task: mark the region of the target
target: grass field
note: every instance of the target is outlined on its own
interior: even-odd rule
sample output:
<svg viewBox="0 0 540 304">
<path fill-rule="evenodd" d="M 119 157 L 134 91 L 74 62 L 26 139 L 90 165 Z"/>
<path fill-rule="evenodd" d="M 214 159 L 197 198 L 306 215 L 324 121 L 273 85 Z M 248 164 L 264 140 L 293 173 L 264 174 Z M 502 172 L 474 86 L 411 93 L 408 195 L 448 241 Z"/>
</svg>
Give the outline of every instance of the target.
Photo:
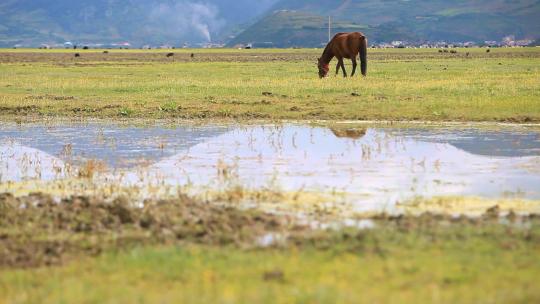
<svg viewBox="0 0 540 304">
<path fill-rule="evenodd" d="M 172 50 L 174 56 L 166 57 L 167 51 L 113 50 L 107 52 L 92 50 L 0 50 L 0 106 L 3 116 L 18 118 L 25 116 L 160 118 L 188 118 L 286 119 L 484 121 L 540 122 L 540 48 L 524 48 L 520 49 L 493 49 L 488 53 L 483 49 L 458 49 L 456 54 L 439 52 L 433 49 L 370 50 L 368 78 L 344 78 L 334 76 L 321 80 L 317 78 L 316 59 L 322 50 Z M 74 57 L 75 52 L 80 53 L 80 57 Z"/>
<path fill-rule="evenodd" d="M 383 253 L 377 253 L 348 247 L 351 243 L 344 240 L 334 242 L 335 249 L 321 250 L 313 247 L 246 251 L 231 247 L 181 246 L 135 248 L 125 252 L 110 252 L 96 259 L 82 258 L 65 267 L 18 271 L 5 271 L 0 278 L 0 300 L 16 303 L 248 303 L 354 303 L 362 302 L 397 303 L 532 303 L 540 301 L 540 294 L 535 283 L 540 268 L 538 244 L 506 237 L 507 244 L 499 240 L 501 232 L 488 232 L 486 236 L 479 236 L 477 232 L 459 231 L 456 235 L 440 236 L 436 234 L 395 234 L 375 237 Z"/>
<path fill-rule="evenodd" d="M 316 228 L 289 215 L 234 208 L 181 195 L 177 198 L 145 201 L 143 209 L 124 198 L 76 196 L 64 197 L 60 204 L 48 195 L 24 192 L 21 197 L 0 193 L 0 303 L 431 303 L 540 303 L 540 290 L 535 283 L 540 273 L 540 217 L 521 214 L 514 201 L 462 198 L 439 198 L 436 205 L 418 198 L 417 203 L 431 206 L 431 213 L 397 216 L 366 214 L 367 230 L 358 227 Z M 477 49 L 442 52 L 432 49 L 369 50 L 368 77 L 340 78 L 318 79 L 316 61 L 321 49 L 259 50 L 210 49 L 206 50 L 57 50 L 0 50 L 0 121 L 55 120 L 90 118 L 152 122 L 152 119 L 236 120 L 249 123 L 261 120 L 379 120 L 540 122 L 540 48 L 496 49 Z M 439 211 L 451 205 L 469 211 L 472 204 L 478 205 L 473 217 L 454 217 Z"/>
</svg>

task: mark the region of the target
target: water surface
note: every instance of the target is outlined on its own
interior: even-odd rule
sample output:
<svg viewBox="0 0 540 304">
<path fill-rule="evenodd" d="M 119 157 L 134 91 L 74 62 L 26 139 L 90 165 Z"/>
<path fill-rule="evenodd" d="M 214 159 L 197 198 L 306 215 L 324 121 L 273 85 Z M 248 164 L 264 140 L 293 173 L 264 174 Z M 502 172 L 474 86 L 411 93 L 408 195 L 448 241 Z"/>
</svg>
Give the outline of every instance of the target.
<svg viewBox="0 0 540 304">
<path fill-rule="evenodd" d="M 58 125 L 1 125 L 0 130 L 0 178 L 2 183 L 36 179 L 45 180 L 66 179 L 89 159 L 103 161 L 107 167 L 106 172 L 96 177 L 96 181 L 131 187 L 163 187 L 169 190 L 190 185 L 198 191 L 210 190 L 214 191 L 235 187 L 252 190 L 269 189 L 273 191 L 323 193 L 334 203 L 352 204 L 354 209 L 360 211 L 386 209 L 417 196 L 476 196 L 490 198 L 514 198 L 540 200 L 540 132 L 522 127 L 512 126 L 491 128 L 455 127 L 429 127 L 345 126 L 329 127 L 292 124 L 245 126 L 232 125 L 222 126 L 136 126 L 95 123 Z"/>
</svg>

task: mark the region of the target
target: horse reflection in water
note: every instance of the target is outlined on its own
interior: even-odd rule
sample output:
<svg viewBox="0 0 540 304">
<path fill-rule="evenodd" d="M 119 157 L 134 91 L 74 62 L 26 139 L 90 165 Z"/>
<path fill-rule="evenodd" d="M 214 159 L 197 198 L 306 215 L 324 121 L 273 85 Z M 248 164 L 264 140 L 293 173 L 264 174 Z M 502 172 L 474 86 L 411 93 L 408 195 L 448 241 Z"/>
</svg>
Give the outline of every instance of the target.
<svg viewBox="0 0 540 304">
<path fill-rule="evenodd" d="M 359 139 L 365 136 L 366 134 L 367 129 L 363 128 L 330 128 L 331 132 L 337 137 L 340 138 Z"/>
</svg>

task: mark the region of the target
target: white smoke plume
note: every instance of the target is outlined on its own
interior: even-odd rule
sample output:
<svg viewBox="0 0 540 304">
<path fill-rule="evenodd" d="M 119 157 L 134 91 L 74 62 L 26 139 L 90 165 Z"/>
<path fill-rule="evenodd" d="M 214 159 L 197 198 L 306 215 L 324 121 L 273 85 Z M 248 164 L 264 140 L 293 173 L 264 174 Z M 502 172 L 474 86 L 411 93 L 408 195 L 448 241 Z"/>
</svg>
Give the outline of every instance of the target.
<svg viewBox="0 0 540 304">
<path fill-rule="evenodd" d="M 225 21 L 219 17 L 219 11 L 214 5 L 202 2 L 188 1 L 178 1 L 173 4 L 159 4 L 152 9 L 149 16 L 150 22 L 150 26 L 160 32 L 165 32 L 168 36 L 177 37 L 177 39 L 196 38 L 202 39 L 206 42 L 211 42 L 213 32 L 217 32 L 225 25 Z"/>
</svg>

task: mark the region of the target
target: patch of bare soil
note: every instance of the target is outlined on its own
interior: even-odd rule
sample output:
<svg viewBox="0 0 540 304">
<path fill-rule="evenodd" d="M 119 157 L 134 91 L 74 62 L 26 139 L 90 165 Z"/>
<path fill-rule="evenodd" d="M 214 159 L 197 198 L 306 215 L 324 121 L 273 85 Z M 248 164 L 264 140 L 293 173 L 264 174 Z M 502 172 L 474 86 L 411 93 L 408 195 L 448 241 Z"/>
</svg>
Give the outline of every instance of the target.
<svg viewBox="0 0 540 304">
<path fill-rule="evenodd" d="M 51 63 L 63 66 L 80 66 L 125 65 L 135 65 L 159 62 L 165 63 L 184 62 L 254 62 L 315 61 L 319 53 L 308 52 L 267 52 L 263 50 L 255 52 L 239 50 L 236 52 L 199 52 L 191 54 L 187 53 L 167 53 L 150 51 L 146 52 L 115 52 L 107 53 L 92 51 L 81 51 L 77 57 L 75 53 L 35 52 L 0 52 L 0 63 L 29 63 L 34 62 Z M 467 54 L 466 52 L 446 53 L 438 53 L 436 49 L 431 52 L 417 52 L 412 50 L 404 52 L 370 52 L 370 60 L 408 60 L 439 59 L 474 58 L 536 58 L 540 56 L 540 52 L 516 52 L 506 51 L 486 53 L 478 52 Z"/>
<path fill-rule="evenodd" d="M 14 115 L 12 114 L 19 115 L 26 115 L 33 114 L 37 113 L 39 109 L 37 106 L 33 105 L 29 105 L 27 106 L 16 106 L 12 107 L 8 106 L 0 106 L 0 113 L 4 114 L 5 115 Z"/>
<path fill-rule="evenodd" d="M 268 232 L 278 232 L 290 226 L 290 219 L 282 216 L 279 217 L 255 211 L 242 211 L 235 208 L 217 206 L 196 201 L 184 196 L 169 200 L 149 200 L 144 202 L 144 206 L 135 206 L 125 199 L 120 198 L 110 201 L 92 197 L 73 197 L 56 202 L 48 195 L 38 194 L 17 198 L 9 194 L 0 194 L 0 268 L 11 267 L 19 268 L 61 264 L 75 255 L 96 255 L 106 249 L 120 249 L 134 245 L 155 244 L 167 244 L 188 241 L 198 243 L 216 245 L 227 245 L 232 244 L 241 246 L 254 243 L 256 237 Z"/>
<path fill-rule="evenodd" d="M 197 201 L 181 194 L 176 199 L 160 200 L 147 200 L 140 207 L 123 198 L 108 200 L 95 197 L 77 196 L 56 201 L 50 196 L 38 193 L 19 198 L 6 193 L 0 195 L 0 268 L 26 268 L 61 265 L 74 259 L 86 256 L 96 256 L 106 250 L 121 250 L 143 245 L 183 245 L 191 243 L 221 246 L 237 246 L 241 248 L 254 248 L 258 246 L 285 247 L 308 247 L 324 250 L 345 250 L 357 253 L 372 253 L 385 256 L 389 244 L 409 239 L 416 239 L 435 244 L 458 239 L 481 238 L 496 242 L 504 250 L 513 250 L 521 241 L 540 247 L 540 215 L 501 214 L 497 206 L 488 209 L 483 216 L 475 218 L 450 216 L 426 213 L 418 216 L 380 214 L 361 219 L 372 221 L 375 228 L 371 229 L 344 226 L 338 229 L 311 229 L 308 224 L 299 224 L 296 218 L 284 215 L 269 214 L 254 210 L 244 210 Z M 283 241 L 262 245 L 257 243 L 267 235 L 280 235 Z M 272 273 L 265 276 L 267 280 L 279 279 L 279 273 Z"/>
<path fill-rule="evenodd" d="M 4 53 L 0 52 L 0 63 L 30 63 L 34 62 L 51 63 L 63 66 L 78 66 L 83 67 L 88 66 L 119 65 L 137 65 L 145 63 L 150 63 L 199 62 L 260 62 L 283 61 L 302 61 L 307 59 L 306 55 L 310 60 L 313 55 L 292 53 L 262 53 L 242 52 L 232 53 L 228 52 L 220 53 L 200 53 L 193 57 L 189 54 L 185 53 L 174 54 L 174 56 L 166 56 L 169 54 L 158 52 L 130 53 L 120 53 L 118 52 L 105 54 L 96 52 L 81 52 L 78 57 L 71 53 L 36 53 L 32 52 L 24 53 Z"/>
</svg>

